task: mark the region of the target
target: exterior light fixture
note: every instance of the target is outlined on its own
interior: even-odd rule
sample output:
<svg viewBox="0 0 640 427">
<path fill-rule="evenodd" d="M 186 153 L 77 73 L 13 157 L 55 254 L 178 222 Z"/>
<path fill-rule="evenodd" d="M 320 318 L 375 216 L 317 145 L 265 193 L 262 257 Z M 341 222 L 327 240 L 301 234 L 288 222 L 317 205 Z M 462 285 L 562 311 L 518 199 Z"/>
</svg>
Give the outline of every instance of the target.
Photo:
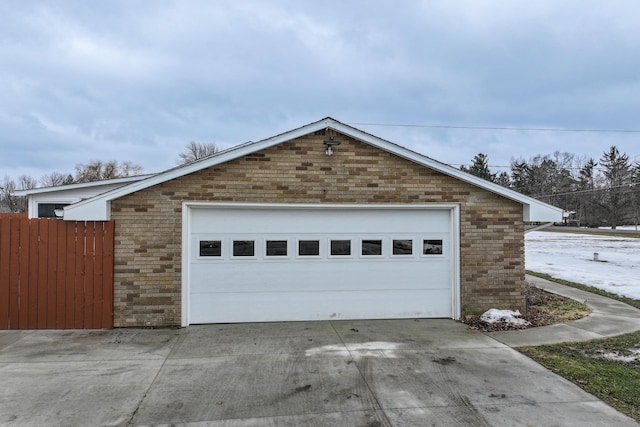
<svg viewBox="0 0 640 427">
<path fill-rule="evenodd" d="M 326 156 L 332 156 L 333 154 L 333 148 L 331 147 L 339 145 L 342 143 L 339 141 L 335 140 L 333 136 L 330 136 L 328 140 L 323 140 L 323 144 L 327 146 L 327 148 L 325 152 Z"/>
</svg>

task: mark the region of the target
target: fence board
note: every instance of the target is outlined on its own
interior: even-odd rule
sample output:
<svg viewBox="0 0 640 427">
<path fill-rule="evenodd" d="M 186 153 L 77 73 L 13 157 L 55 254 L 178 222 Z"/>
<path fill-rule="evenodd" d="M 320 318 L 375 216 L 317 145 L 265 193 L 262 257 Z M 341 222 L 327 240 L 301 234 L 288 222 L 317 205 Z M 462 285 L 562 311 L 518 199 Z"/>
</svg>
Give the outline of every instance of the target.
<svg viewBox="0 0 640 427">
<path fill-rule="evenodd" d="M 84 277 L 84 259 L 85 255 L 84 248 L 85 229 L 78 224 L 76 224 L 76 232 L 75 265 L 75 283 L 74 306 L 74 329 L 82 329 L 84 325 L 84 318 L 83 314 L 84 306 L 84 292 L 85 288 Z"/>
<path fill-rule="evenodd" d="M 76 247 L 75 243 L 76 237 L 76 233 L 75 229 L 76 223 L 66 224 L 66 241 L 67 245 L 66 252 L 66 259 L 65 282 L 66 290 L 65 294 L 66 298 L 65 309 L 65 317 L 64 328 L 74 328 L 75 300 L 75 257 Z"/>
<path fill-rule="evenodd" d="M 38 303 L 38 269 L 40 260 L 39 243 L 39 229 L 40 221 L 34 222 L 29 221 L 29 245 L 28 260 L 27 260 L 29 272 L 28 290 L 28 305 L 27 324 L 29 329 L 37 329 Z"/>
<path fill-rule="evenodd" d="M 96 242 L 96 229 L 97 224 L 93 223 L 87 223 L 85 237 L 85 254 L 84 259 L 85 263 L 84 272 L 85 283 L 84 296 L 84 316 L 83 323 L 85 328 L 93 328 L 94 293 L 94 275 L 95 253 L 94 246 Z"/>
<path fill-rule="evenodd" d="M 38 226 L 38 244 L 37 248 L 38 252 L 38 258 L 37 275 L 38 279 L 36 285 L 36 306 L 34 323 L 37 329 L 41 329 L 46 328 L 47 320 L 46 314 L 47 312 L 47 282 L 48 278 L 47 263 L 50 256 L 55 256 L 55 254 L 48 253 L 48 230 L 50 221 L 39 221 L 36 223 Z"/>
<path fill-rule="evenodd" d="M 32 270 L 29 266 L 29 260 L 37 261 L 37 258 L 30 258 L 30 229 L 28 220 L 20 220 L 15 223 L 15 231 L 20 237 L 19 257 L 18 266 L 18 287 L 16 290 L 18 296 L 19 308 L 18 329 L 29 329 L 28 321 L 29 311 L 29 293 L 30 289 L 29 284 L 30 274 Z"/>
<path fill-rule="evenodd" d="M 10 221 L 3 221 L 0 225 L 0 309 L 0 329 L 9 329 L 10 287 L 10 278 L 9 276 L 11 260 L 11 242 Z"/>
<path fill-rule="evenodd" d="M 104 265 L 104 242 L 108 242 L 105 238 L 105 230 L 106 224 L 101 224 L 100 228 L 96 223 L 95 261 L 94 271 L 93 274 L 95 282 L 94 293 L 94 304 L 95 302 L 93 313 L 94 314 L 93 321 L 94 324 L 102 324 L 103 320 L 102 315 L 103 315 L 104 305 L 103 301 L 104 297 L 104 275 L 103 271 Z"/>
<path fill-rule="evenodd" d="M 57 221 L 57 250 L 56 248 L 57 256 L 56 292 L 56 317 L 55 328 L 59 329 L 64 328 L 66 317 L 66 313 L 65 309 L 66 305 L 66 265 L 67 255 L 66 251 L 67 245 L 67 224 L 62 221 Z"/>
<path fill-rule="evenodd" d="M 0 329 L 87 328 L 113 328 L 113 260 L 114 222 L 75 222 L 47 219 L 28 219 L 24 216 L 0 214 L 0 304 Z"/>
<path fill-rule="evenodd" d="M 15 220 L 10 221 L 10 238 L 11 244 L 10 253 L 9 286 L 10 299 L 9 304 L 9 327 L 12 329 L 19 329 L 19 315 L 20 311 L 19 302 L 19 285 L 20 277 L 19 273 L 20 239 L 20 222 Z"/>
<path fill-rule="evenodd" d="M 58 259 L 57 244 L 57 237 L 58 223 L 61 221 L 49 221 L 48 226 L 47 245 L 46 250 L 48 255 L 47 258 L 48 262 L 47 266 L 45 286 L 46 298 L 46 308 L 45 306 L 46 316 L 45 325 L 56 325 L 57 293 L 57 273 L 58 267 L 57 263 Z"/>
</svg>

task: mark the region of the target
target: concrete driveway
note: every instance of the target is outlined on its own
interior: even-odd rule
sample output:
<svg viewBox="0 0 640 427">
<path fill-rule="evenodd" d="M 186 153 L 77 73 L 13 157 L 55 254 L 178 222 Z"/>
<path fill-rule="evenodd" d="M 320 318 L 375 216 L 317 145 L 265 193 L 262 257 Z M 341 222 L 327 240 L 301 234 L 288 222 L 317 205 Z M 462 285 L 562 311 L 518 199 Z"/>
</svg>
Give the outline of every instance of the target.
<svg viewBox="0 0 640 427">
<path fill-rule="evenodd" d="M 564 426 L 638 425 L 632 420 L 505 345 L 452 320 L 365 320 L 347 321 L 209 325 L 170 330 L 125 329 L 105 331 L 0 331 L 0 425 L 140 425 L 181 424 L 219 426 Z"/>
</svg>

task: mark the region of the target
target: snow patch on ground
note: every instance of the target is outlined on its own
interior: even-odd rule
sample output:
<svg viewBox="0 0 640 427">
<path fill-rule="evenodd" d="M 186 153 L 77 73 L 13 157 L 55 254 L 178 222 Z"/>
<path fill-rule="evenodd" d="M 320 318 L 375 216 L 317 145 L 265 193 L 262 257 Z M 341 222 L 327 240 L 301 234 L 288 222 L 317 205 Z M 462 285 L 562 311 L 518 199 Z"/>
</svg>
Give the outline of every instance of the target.
<svg viewBox="0 0 640 427">
<path fill-rule="evenodd" d="M 597 235 L 533 231 L 525 234 L 525 259 L 526 268 L 530 270 L 551 275 L 552 277 L 579 283 L 599 288 L 614 293 L 640 300 L 640 239 L 622 236 L 616 237 Z M 594 261 L 594 253 L 598 253 L 598 261 Z"/>
<path fill-rule="evenodd" d="M 636 231 L 640 230 L 640 226 L 632 225 L 628 226 L 617 226 L 616 229 L 619 230 L 631 230 Z M 611 227 L 606 227 L 602 226 L 604 227 L 598 227 L 598 229 L 607 230 L 611 230 Z"/>
<path fill-rule="evenodd" d="M 343 345 L 327 345 L 308 349 L 305 353 L 306 356 L 312 356 L 329 354 L 334 355 L 347 356 L 351 355 L 354 359 L 358 359 L 362 357 L 397 358 L 396 351 L 400 348 L 400 343 L 386 342 L 365 342 L 363 343 L 346 343 Z"/>
<path fill-rule="evenodd" d="M 628 363 L 635 363 L 640 361 L 640 349 L 631 349 L 629 355 L 624 355 L 619 352 L 605 352 L 603 351 L 596 354 L 594 358 L 602 359 L 615 362 Z"/>
<path fill-rule="evenodd" d="M 480 316 L 480 320 L 489 324 L 503 322 L 520 326 L 527 326 L 531 324 L 526 320 L 521 318 L 521 314 L 518 310 L 512 311 L 513 310 L 508 310 L 490 309 L 484 313 Z"/>
</svg>

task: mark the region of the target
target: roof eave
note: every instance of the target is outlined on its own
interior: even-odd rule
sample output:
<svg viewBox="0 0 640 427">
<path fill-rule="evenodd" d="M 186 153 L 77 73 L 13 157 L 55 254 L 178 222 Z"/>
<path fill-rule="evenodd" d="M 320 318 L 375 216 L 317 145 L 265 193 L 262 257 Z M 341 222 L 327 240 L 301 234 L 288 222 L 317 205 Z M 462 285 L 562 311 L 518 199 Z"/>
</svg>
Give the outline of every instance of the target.
<svg viewBox="0 0 640 427">
<path fill-rule="evenodd" d="M 118 184 L 122 184 L 124 185 L 133 182 L 142 180 L 154 175 L 155 174 L 146 174 L 144 175 L 140 175 L 129 177 L 125 177 L 79 183 L 70 184 L 55 186 L 18 190 L 14 191 L 13 194 L 20 197 L 37 194 L 58 192 L 78 189 Z"/>
</svg>

